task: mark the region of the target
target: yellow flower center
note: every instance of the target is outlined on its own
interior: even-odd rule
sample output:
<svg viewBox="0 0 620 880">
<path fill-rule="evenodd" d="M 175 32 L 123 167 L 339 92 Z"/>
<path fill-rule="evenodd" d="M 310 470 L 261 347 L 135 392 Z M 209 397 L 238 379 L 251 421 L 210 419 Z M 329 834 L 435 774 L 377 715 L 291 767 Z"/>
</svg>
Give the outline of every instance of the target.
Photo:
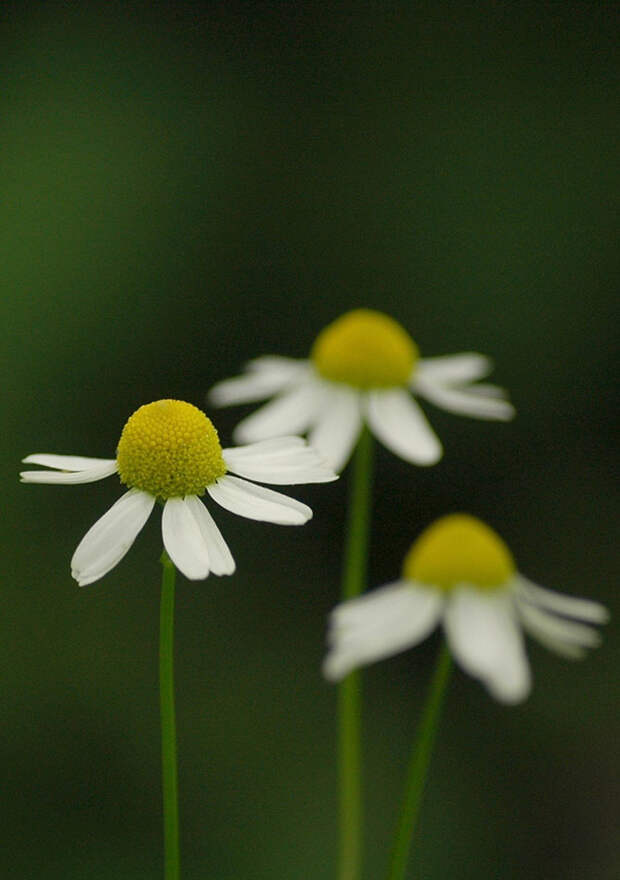
<svg viewBox="0 0 620 880">
<path fill-rule="evenodd" d="M 514 573 L 516 569 L 513 557 L 503 540 L 491 529 L 477 518 L 464 514 L 453 514 L 441 518 L 425 529 L 412 546 L 404 561 L 403 574 L 405 578 L 436 586 L 446 591 L 453 589 L 458 584 L 468 583 L 480 588 L 493 589 L 503 586 Z"/>
<path fill-rule="evenodd" d="M 358 309 L 345 314 L 323 329 L 315 341 L 311 353 L 311 358 L 319 374 L 326 379 L 364 389 L 406 385 L 419 356 L 418 348 L 408 334 L 398 323 L 388 316 L 376 311 L 367 309 Z"/>
<path fill-rule="evenodd" d="M 179 400 L 165 399 L 142 406 L 129 418 L 122 432 L 117 451 L 118 470 L 121 481 L 128 486 L 138 488 L 162 500 L 189 495 L 203 495 L 207 486 L 226 473 L 226 467 L 216 429 L 203 412 L 191 404 Z"/>
</svg>

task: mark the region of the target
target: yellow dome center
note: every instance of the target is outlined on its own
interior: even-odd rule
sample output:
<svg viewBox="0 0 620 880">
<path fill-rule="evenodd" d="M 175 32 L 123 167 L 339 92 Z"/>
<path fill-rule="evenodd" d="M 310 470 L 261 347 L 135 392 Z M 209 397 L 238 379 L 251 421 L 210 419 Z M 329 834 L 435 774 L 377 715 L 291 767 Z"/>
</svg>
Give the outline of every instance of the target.
<svg viewBox="0 0 620 880">
<path fill-rule="evenodd" d="M 403 574 L 405 578 L 436 586 L 448 591 L 458 584 L 468 583 L 477 587 L 491 589 L 503 586 L 516 570 L 512 555 L 503 540 L 491 529 L 477 518 L 464 514 L 453 514 L 441 518 L 425 529 L 412 546 L 404 561 Z"/>
<path fill-rule="evenodd" d="M 191 404 L 179 400 L 165 399 L 142 406 L 129 418 L 122 432 L 117 451 L 118 470 L 121 481 L 128 486 L 138 488 L 163 500 L 173 497 L 204 494 L 205 487 L 227 472 L 216 429 L 203 412 Z"/>
<path fill-rule="evenodd" d="M 374 310 L 358 309 L 345 314 L 322 330 L 315 341 L 311 353 L 311 358 L 319 374 L 326 379 L 364 389 L 389 387 L 406 385 L 419 356 L 418 348 L 405 330 L 390 317 Z"/>
</svg>

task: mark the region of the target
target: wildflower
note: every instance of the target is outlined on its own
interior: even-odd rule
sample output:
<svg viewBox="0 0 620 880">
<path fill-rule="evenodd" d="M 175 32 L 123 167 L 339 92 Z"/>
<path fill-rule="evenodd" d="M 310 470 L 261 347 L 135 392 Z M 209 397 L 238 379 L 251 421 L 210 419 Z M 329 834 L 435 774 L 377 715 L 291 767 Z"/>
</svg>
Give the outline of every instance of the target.
<svg viewBox="0 0 620 880">
<path fill-rule="evenodd" d="M 324 664 L 324 673 L 329 680 L 339 680 L 356 667 L 400 652 L 418 644 L 441 622 L 452 654 L 465 671 L 480 679 L 495 698 L 503 702 L 512 703 L 525 699 L 530 690 L 530 671 L 524 648 L 522 630 L 527 631 L 549 649 L 567 658 L 582 658 L 586 649 L 599 645 L 600 634 L 588 624 L 603 623 L 609 618 L 607 610 L 596 602 L 564 595 L 536 586 L 517 572 L 512 555 L 500 537 L 480 520 L 466 514 L 453 514 L 439 519 L 422 532 L 405 558 L 401 579 L 336 607 L 331 613 L 328 637 L 329 651 Z"/>
<path fill-rule="evenodd" d="M 491 372 L 491 361 L 483 355 L 472 353 L 420 359 L 418 348 L 407 332 L 394 319 L 374 310 L 358 309 L 345 314 L 324 329 L 315 340 L 309 360 L 297 360 L 274 356 L 262 357 L 249 362 L 246 375 L 217 383 L 210 391 L 210 400 L 215 406 L 255 402 L 276 395 L 274 399 L 240 422 L 233 435 L 237 442 L 252 442 L 286 433 L 309 433 L 309 441 L 338 472 L 344 467 L 354 447 L 364 421 L 381 442 L 401 458 L 419 465 L 431 465 L 438 461 L 442 453 L 441 444 L 411 394 L 415 393 L 447 411 L 484 419 L 508 420 L 515 414 L 502 389 L 490 384 L 470 384 Z"/>
<path fill-rule="evenodd" d="M 52 469 L 22 472 L 22 482 L 36 483 L 76 484 L 96 481 L 116 473 L 129 489 L 88 531 L 74 553 L 71 564 L 73 576 L 82 587 L 101 578 L 123 558 L 148 519 L 156 501 L 162 503 L 162 530 L 164 546 L 174 564 L 188 579 L 203 579 L 211 572 L 218 575 L 231 574 L 236 567 L 230 550 L 200 496 L 205 494 L 225 509 L 250 519 L 288 525 L 301 525 L 312 517 L 312 509 L 295 499 L 247 481 L 254 480 L 279 485 L 325 482 L 337 478 L 302 438 L 289 436 L 236 448 L 222 449 L 216 429 L 204 413 L 189 403 L 176 400 L 160 400 L 141 407 L 129 418 L 122 432 L 115 460 L 46 454 L 29 455 L 23 462 Z"/>
</svg>

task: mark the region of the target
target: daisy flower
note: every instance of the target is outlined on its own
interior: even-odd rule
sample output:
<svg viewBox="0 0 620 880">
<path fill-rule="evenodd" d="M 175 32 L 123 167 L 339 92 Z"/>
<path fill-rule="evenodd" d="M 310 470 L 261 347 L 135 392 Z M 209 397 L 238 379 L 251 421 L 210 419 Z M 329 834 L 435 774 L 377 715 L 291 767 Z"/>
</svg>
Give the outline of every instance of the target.
<svg viewBox="0 0 620 880">
<path fill-rule="evenodd" d="M 76 549 L 71 562 L 73 576 L 82 587 L 100 579 L 124 557 L 148 519 L 157 500 L 162 504 L 162 530 L 164 547 L 176 567 L 189 579 L 203 579 L 211 572 L 217 575 L 233 574 L 235 564 L 229 548 L 201 498 L 206 492 L 214 502 L 232 512 L 250 519 L 288 525 L 301 525 L 311 518 L 312 510 L 301 502 L 247 480 L 283 485 L 326 482 L 337 478 L 301 437 L 287 436 L 242 447 L 222 449 L 216 429 L 204 413 L 188 402 L 166 399 L 142 406 L 130 417 L 122 431 L 115 460 L 50 454 L 32 454 L 22 461 L 50 468 L 20 473 L 22 481 L 32 483 L 75 484 L 93 482 L 117 473 L 128 490 L 88 531 Z"/>
<path fill-rule="evenodd" d="M 471 353 L 421 359 L 418 348 L 407 332 L 393 319 L 377 311 L 358 308 L 343 315 L 324 329 L 315 340 L 308 361 L 274 356 L 262 357 L 250 362 L 245 375 L 218 383 L 210 390 L 209 401 L 220 406 L 260 401 L 276 394 L 274 399 L 240 422 L 233 435 L 236 442 L 252 442 L 285 434 L 309 433 L 309 441 L 338 472 L 346 465 L 365 421 L 383 445 L 405 460 L 420 465 L 433 465 L 441 457 L 442 447 L 411 392 L 450 412 L 489 420 L 510 420 L 515 412 L 502 389 L 486 383 L 471 384 L 490 373 L 491 361 L 483 355 Z"/>
<path fill-rule="evenodd" d="M 599 645 L 600 635 L 590 624 L 602 624 L 608 620 L 608 611 L 597 602 L 563 595 L 537 586 L 517 572 L 514 560 L 507 546 L 498 535 L 480 520 L 466 514 L 452 514 L 439 519 L 422 532 L 405 558 L 401 579 L 338 606 L 331 612 L 328 636 L 329 651 L 322 670 L 329 680 L 339 680 L 356 667 L 396 654 L 420 643 L 441 623 L 452 654 L 465 671 L 482 681 L 492 695 L 502 702 L 515 703 L 524 699 L 530 691 L 530 670 L 524 647 L 523 629 L 548 648 L 567 658 L 582 658 L 586 649 Z"/>
</svg>

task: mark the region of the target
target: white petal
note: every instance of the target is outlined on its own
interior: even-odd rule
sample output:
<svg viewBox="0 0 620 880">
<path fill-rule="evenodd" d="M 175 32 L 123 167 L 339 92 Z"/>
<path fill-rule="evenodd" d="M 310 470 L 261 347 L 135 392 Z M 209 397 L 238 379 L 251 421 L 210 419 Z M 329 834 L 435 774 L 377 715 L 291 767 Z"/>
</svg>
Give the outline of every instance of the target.
<svg viewBox="0 0 620 880">
<path fill-rule="evenodd" d="M 311 425 L 320 409 L 324 392 L 321 383 L 305 380 L 301 385 L 294 387 L 263 406 L 239 423 L 233 433 L 235 441 L 241 443 L 249 443 L 278 436 L 302 433 Z"/>
<path fill-rule="evenodd" d="M 524 649 L 522 635 L 518 626 L 509 593 L 486 593 L 471 587 L 462 586 L 456 589 L 449 598 L 444 615 L 444 625 L 448 641 L 455 658 L 468 673 L 482 680 L 492 695 L 502 702 L 513 703 L 523 700 L 530 692 L 530 671 Z"/>
<path fill-rule="evenodd" d="M 213 404 L 219 406 L 253 402 L 267 398 L 280 391 L 293 382 L 300 379 L 308 370 L 308 362 L 275 357 L 266 357 L 254 361 L 247 365 L 248 372 L 242 376 L 222 381 L 213 386 L 208 394 L 208 400 Z"/>
<path fill-rule="evenodd" d="M 360 393 L 344 386 L 334 384 L 329 388 L 321 409 L 316 417 L 316 421 L 309 434 L 309 441 L 336 471 L 340 472 L 346 465 L 360 433 L 361 423 Z"/>
<path fill-rule="evenodd" d="M 249 361 L 246 365 L 247 370 L 255 373 L 268 374 L 275 374 L 292 378 L 303 373 L 307 373 L 312 370 L 310 362 L 304 359 L 295 359 L 278 355 L 264 355 Z"/>
<path fill-rule="evenodd" d="M 206 488 L 212 499 L 229 511 L 250 519 L 288 525 L 299 525 L 308 521 L 312 516 L 312 511 L 308 506 L 290 497 L 229 475 L 225 475 Z"/>
<path fill-rule="evenodd" d="M 122 496 L 88 531 L 78 546 L 71 560 L 72 574 L 81 586 L 94 582 L 111 570 L 125 555 L 148 519 L 156 499 L 148 493 L 132 488 Z"/>
<path fill-rule="evenodd" d="M 227 544 L 205 505 L 197 496 L 187 496 L 185 500 L 193 515 L 200 529 L 203 539 L 208 550 L 211 571 L 217 575 L 231 575 L 235 570 L 235 563 Z"/>
<path fill-rule="evenodd" d="M 416 391 L 430 402 L 447 411 L 476 418 L 507 421 L 514 417 L 515 411 L 513 406 L 508 401 L 498 397 L 496 386 L 492 386 L 492 392 L 486 397 L 480 388 L 474 390 L 475 386 L 462 388 L 450 388 L 428 378 L 419 377 L 415 384 Z"/>
<path fill-rule="evenodd" d="M 412 377 L 414 384 L 417 377 L 421 377 L 447 384 L 461 384 L 479 379 L 489 374 L 493 367 L 491 359 L 478 353 L 467 352 L 451 355 L 420 359 L 416 365 Z"/>
<path fill-rule="evenodd" d="M 260 442 L 246 446 L 224 449 L 223 456 L 228 469 L 234 473 L 252 480 L 279 485 L 289 485 L 326 482 L 337 479 L 337 475 L 326 464 L 317 451 L 300 437 L 285 437 Z"/>
<path fill-rule="evenodd" d="M 418 586 L 404 580 L 392 583 L 336 607 L 330 616 L 330 627 L 328 633 L 328 642 L 330 649 L 323 665 L 324 675 L 331 680 L 339 680 L 357 667 L 401 652 L 419 643 L 435 628 L 439 619 L 443 601 L 439 591 Z"/>
<path fill-rule="evenodd" d="M 431 465 L 437 462 L 442 454 L 442 448 L 440 443 L 421 410 L 407 391 L 396 389 L 368 392 L 367 417 L 371 428 L 380 441 L 393 452 L 407 461 L 420 465 Z"/>
<path fill-rule="evenodd" d="M 67 471 L 73 471 L 88 470 L 99 465 L 110 464 L 115 463 L 115 460 L 99 458 L 78 456 L 72 456 L 52 454 L 32 454 L 23 459 L 23 463 L 35 464 L 44 466 L 55 469 Z"/>
<path fill-rule="evenodd" d="M 603 605 L 594 601 L 566 595 L 540 587 L 520 575 L 515 579 L 515 586 L 518 594 L 542 609 L 591 623 L 605 624 L 609 619 L 609 612 Z"/>
<path fill-rule="evenodd" d="M 517 599 L 517 609 L 524 626 L 528 632 L 551 650 L 566 656 L 581 656 L 585 648 L 597 647 L 601 641 L 601 637 L 598 631 L 585 624 L 557 617 L 545 610 L 532 605 L 525 600 Z"/>
<path fill-rule="evenodd" d="M 264 458 L 278 456 L 284 452 L 291 452 L 307 447 L 307 441 L 302 437 L 295 435 L 286 435 L 259 441 L 251 444 L 225 448 L 222 452 L 226 453 L 234 451 L 236 457 L 240 459 L 246 456 L 253 459 L 259 450 Z"/>
<path fill-rule="evenodd" d="M 117 472 L 117 460 L 101 459 L 91 459 L 69 456 L 62 456 L 39 454 L 26 457 L 23 462 L 42 464 L 56 469 L 51 471 L 46 470 L 24 471 L 20 473 L 21 482 L 44 484 L 80 484 L 94 482 L 105 478 Z"/>
<path fill-rule="evenodd" d="M 207 545 L 193 512 L 192 506 L 187 503 L 187 498 L 176 497 L 168 499 L 165 503 L 162 516 L 162 533 L 164 546 L 174 565 L 190 580 L 197 580 L 206 578 L 209 574 L 210 566 L 209 555 Z"/>
</svg>

